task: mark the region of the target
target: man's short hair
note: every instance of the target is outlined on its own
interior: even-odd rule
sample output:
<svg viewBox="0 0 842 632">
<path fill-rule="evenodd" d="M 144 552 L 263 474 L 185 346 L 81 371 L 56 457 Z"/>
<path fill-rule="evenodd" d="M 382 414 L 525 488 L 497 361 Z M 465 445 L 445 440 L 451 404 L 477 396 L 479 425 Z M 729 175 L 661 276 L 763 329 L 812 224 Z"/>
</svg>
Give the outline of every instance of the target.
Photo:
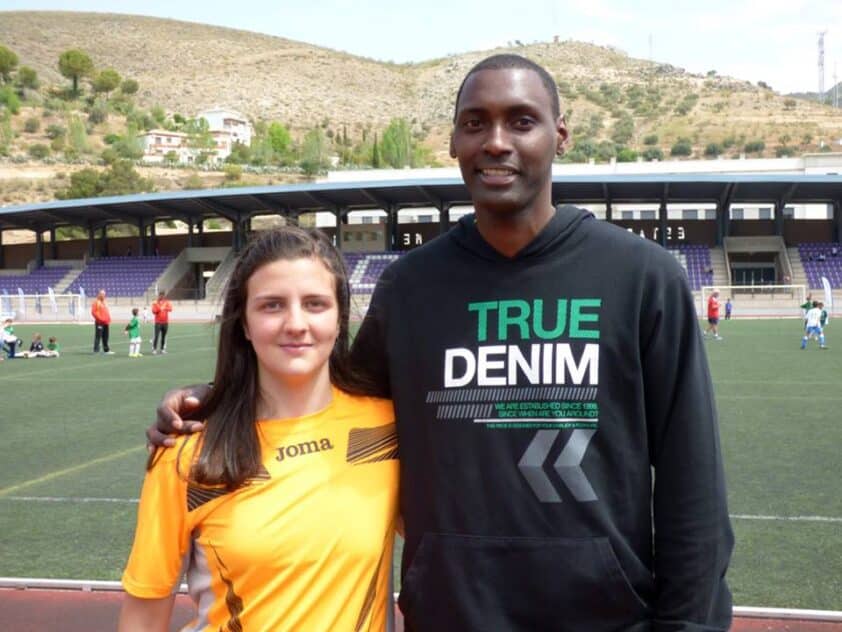
<svg viewBox="0 0 842 632">
<path fill-rule="evenodd" d="M 526 58 L 515 54 L 498 54 L 484 59 L 471 68 L 464 78 L 458 90 L 454 107 L 454 123 L 456 119 L 456 114 L 463 89 L 468 79 L 477 72 L 484 70 L 519 69 L 530 70 L 537 73 L 550 97 L 553 117 L 557 119 L 560 115 L 560 104 L 557 85 L 552 77 L 545 68 Z"/>
</svg>

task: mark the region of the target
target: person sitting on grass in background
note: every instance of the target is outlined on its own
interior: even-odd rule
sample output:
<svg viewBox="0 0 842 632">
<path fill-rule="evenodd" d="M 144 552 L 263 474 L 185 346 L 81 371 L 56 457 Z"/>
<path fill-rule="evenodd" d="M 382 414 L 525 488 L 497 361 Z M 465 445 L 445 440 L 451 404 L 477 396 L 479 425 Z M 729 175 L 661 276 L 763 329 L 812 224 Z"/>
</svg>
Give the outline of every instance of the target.
<svg viewBox="0 0 842 632">
<path fill-rule="evenodd" d="M 124 331 L 129 337 L 129 358 L 138 358 L 143 356 L 140 351 L 142 339 L 140 332 L 140 325 L 138 317 L 139 310 L 136 307 L 132 309 L 132 318 L 126 326 Z"/>
<path fill-rule="evenodd" d="M 126 593 L 118 631 L 166 630 L 184 559 L 189 590 L 197 608 L 197 617 L 188 630 L 387 630 L 393 615 L 391 582 L 393 538 L 397 522 L 398 462 L 394 411 L 389 400 L 364 396 L 371 388 L 349 368 L 349 336 L 350 290 L 341 256 L 322 233 L 291 226 L 257 233 L 241 254 L 225 290 L 213 391 L 198 413 L 207 421 L 202 433 L 178 439 L 178 448 L 152 453 L 141 496 L 133 548 L 122 580 Z"/>
<path fill-rule="evenodd" d="M 20 356 L 24 358 L 30 359 L 42 357 L 52 357 L 47 354 L 43 343 L 41 333 L 34 333 L 32 339 L 29 350 L 21 353 Z"/>
<path fill-rule="evenodd" d="M 47 343 L 45 353 L 45 357 L 52 357 L 56 358 L 60 357 L 60 348 L 58 344 L 55 336 L 50 336 Z"/>
</svg>

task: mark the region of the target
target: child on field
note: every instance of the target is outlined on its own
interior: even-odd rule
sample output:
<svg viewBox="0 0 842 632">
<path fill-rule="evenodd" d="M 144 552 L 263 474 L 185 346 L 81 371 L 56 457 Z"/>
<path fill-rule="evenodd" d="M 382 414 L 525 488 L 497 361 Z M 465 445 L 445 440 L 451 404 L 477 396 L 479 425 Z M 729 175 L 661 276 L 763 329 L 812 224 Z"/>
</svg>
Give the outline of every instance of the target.
<svg viewBox="0 0 842 632">
<path fill-rule="evenodd" d="M 140 350 L 142 339 L 140 333 L 140 323 L 138 318 L 139 308 L 132 308 L 132 318 L 125 328 L 125 332 L 129 337 L 129 358 L 137 358 L 142 356 Z"/>
<path fill-rule="evenodd" d="M 14 358 L 16 354 L 18 346 L 22 345 L 22 340 L 14 334 L 13 321 L 10 317 L 4 320 L 2 332 L 0 330 L 0 348 L 5 349 L 7 354 L 10 359 Z"/>
<path fill-rule="evenodd" d="M 41 335 L 38 333 L 33 334 L 31 343 L 28 351 L 24 351 L 20 353 L 20 357 L 29 359 L 43 357 L 44 347 Z"/>
<path fill-rule="evenodd" d="M 48 337 L 48 342 L 46 346 L 45 357 L 53 357 L 57 358 L 60 357 L 60 349 L 55 336 Z"/>
</svg>

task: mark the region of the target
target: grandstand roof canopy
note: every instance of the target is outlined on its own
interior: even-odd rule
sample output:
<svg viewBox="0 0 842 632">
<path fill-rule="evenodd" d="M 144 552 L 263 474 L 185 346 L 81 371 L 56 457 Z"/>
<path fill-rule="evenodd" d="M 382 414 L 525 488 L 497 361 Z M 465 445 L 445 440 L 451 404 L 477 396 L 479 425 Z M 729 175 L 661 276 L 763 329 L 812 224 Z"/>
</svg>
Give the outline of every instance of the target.
<svg viewBox="0 0 842 632">
<path fill-rule="evenodd" d="M 233 221 L 244 220 L 251 216 L 275 213 L 287 215 L 321 211 L 441 207 L 470 204 L 470 199 L 463 181 L 457 178 L 352 182 L 335 182 L 156 193 L 48 202 L 0 208 L 0 229 L 26 229 L 42 231 L 64 225 L 95 226 L 114 223 L 140 224 L 169 219 L 196 222 L 201 219 L 220 216 Z M 581 203 L 648 203 L 664 201 L 668 203 L 823 203 L 842 202 L 842 175 L 657 174 L 635 175 L 600 175 L 553 176 L 553 197 L 556 202 Z"/>
</svg>

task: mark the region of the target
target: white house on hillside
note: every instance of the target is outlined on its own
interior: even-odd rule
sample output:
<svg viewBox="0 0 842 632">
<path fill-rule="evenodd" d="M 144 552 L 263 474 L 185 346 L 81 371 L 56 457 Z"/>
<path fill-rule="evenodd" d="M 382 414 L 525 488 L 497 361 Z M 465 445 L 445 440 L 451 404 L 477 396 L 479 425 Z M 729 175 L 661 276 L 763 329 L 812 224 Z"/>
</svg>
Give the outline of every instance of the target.
<svg viewBox="0 0 842 632">
<path fill-rule="evenodd" d="M 217 107 L 197 113 L 197 118 L 206 120 L 210 134 L 214 140 L 215 146 L 210 151 L 210 162 L 222 162 L 230 155 L 234 144 L 239 142 L 249 147 L 254 130 L 247 118 L 241 113 L 231 109 Z M 170 151 L 175 153 L 177 162 L 186 163 L 194 162 L 202 150 L 189 147 L 189 137 L 187 133 L 156 129 L 152 129 L 139 137 L 143 150 L 143 160 L 149 162 L 163 162 Z"/>
</svg>

